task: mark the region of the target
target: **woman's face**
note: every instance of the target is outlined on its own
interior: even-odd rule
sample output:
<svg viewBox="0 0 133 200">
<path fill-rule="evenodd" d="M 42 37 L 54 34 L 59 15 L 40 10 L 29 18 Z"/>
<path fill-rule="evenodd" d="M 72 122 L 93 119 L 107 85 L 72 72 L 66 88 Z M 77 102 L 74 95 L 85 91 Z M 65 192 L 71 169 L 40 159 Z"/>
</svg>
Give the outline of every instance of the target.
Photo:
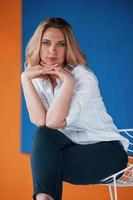
<svg viewBox="0 0 133 200">
<path fill-rule="evenodd" d="M 65 60 L 65 56 L 66 44 L 64 36 L 60 29 L 56 28 L 48 28 L 43 34 L 41 44 L 40 51 L 40 55 L 41 59 L 45 64 L 50 65 L 59 64 L 63 66 L 64 60 Z"/>
</svg>

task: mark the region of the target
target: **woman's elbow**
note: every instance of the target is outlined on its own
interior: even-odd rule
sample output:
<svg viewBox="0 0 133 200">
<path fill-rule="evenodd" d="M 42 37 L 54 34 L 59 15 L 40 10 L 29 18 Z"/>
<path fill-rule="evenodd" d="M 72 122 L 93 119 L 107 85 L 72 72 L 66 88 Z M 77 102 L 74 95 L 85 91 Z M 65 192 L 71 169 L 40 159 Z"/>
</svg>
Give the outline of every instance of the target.
<svg viewBox="0 0 133 200">
<path fill-rule="evenodd" d="M 40 119 L 36 119 L 30 118 L 31 123 L 32 123 L 39 127 L 40 126 L 45 126 L 46 122 L 45 124 L 45 119 L 41 119 L 40 117 Z"/>
<path fill-rule="evenodd" d="M 54 129 L 57 129 L 59 126 L 60 122 L 58 120 L 52 119 L 48 119 L 48 117 L 46 117 L 46 122 L 45 122 L 47 127 Z"/>
<path fill-rule="evenodd" d="M 57 127 L 56 123 L 53 123 L 47 120 L 46 121 L 46 126 L 53 129 L 56 129 Z"/>
<path fill-rule="evenodd" d="M 51 122 L 47 120 L 46 121 L 46 126 L 53 129 L 64 128 L 66 125 L 66 120 L 65 120 L 62 122 L 54 122 L 54 124 L 51 120 Z"/>
</svg>

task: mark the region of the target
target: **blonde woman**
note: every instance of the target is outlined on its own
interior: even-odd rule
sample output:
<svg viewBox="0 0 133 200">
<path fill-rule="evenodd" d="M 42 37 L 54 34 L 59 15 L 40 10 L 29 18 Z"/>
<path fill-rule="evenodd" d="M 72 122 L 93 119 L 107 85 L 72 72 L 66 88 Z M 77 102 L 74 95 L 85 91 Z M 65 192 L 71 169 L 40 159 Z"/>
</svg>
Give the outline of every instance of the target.
<svg viewBox="0 0 133 200">
<path fill-rule="evenodd" d="M 98 183 L 104 178 L 126 167 L 127 163 L 127 153 L 128 141 L 120 135 L 111 117 L 107 112 L 100 93 L 98 85 L 98 81 L 94 73 L 86 66 L 87 61 L 84 55 L 80 49 L 74 37 L 70 24 L 63 19 L 59 18 L 48 18 L 40 23 L 28 44 L 26 50 L 26 56 L 25 69 L 21 76 L 22 85 L 29 116 L 31 122 L 37 126 L 37 130 L 33 137 L 31 153 L 31 165 L 33 180 L 33 190 L 34 188 L 33 198 L 37 200 L 61 200 L 62 196 L 62 187 L 63 181 L 68 182 L 72 184 L 83 185 Z"/>
</svg>

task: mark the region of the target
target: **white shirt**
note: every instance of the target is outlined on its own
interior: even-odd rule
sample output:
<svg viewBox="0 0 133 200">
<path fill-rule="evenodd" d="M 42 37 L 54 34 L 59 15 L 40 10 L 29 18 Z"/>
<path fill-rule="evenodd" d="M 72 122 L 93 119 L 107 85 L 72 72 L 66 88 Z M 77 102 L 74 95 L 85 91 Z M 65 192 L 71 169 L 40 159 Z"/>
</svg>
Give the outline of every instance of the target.
<svg viewBox="0 0 133 200">
<path fill-rule="evenodd" d="M 129 141 L 125 137 L 121 136 L 110 115 L 108 114 L 102 99 L 98 85 L 98 81 L 94 73 L 90 69 L 86 69 L 84 65 L 78 65 L 70 72 L 74 75 L 76 82 L 73 92 L 72 100 L 70 108 L 68 115 L 66 119 L 67 124 L 65 128 L 59 128 L 58 130 L 68 137 L 69 139 L 78 144 L 90 144 L 105 141 L 120 140 L 123 145 L 126 152 L 128 147 Z M 32 82 L 35 87 L 38 94 L 42 102 L 46 109 L 48 109 L 61 86 L 62 82 L 60 79 L 55 79 L 57 80 L 57 84 L 53 91 L 52 85 L 49 79 L 45 80 L 41 78 L 32 79 Z"/>
</svg>

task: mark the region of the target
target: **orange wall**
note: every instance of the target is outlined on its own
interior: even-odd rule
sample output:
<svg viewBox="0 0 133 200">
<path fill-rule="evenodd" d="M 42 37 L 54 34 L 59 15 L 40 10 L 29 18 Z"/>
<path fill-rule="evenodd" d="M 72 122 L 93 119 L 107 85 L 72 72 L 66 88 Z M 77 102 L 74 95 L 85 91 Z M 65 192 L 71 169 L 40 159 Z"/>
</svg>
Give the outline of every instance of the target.
<svg viewBox="0 0 133 200">
<path fill-rule="evenodd" d="M 32 199 L 32 183 L 30 167 L 30 159 L 29 155 L 24 154 L 20 153 L 20 100 L 21 102 L 20 94 L 21 84 L 20 86 L 21 60 L 21 4 L 20 0 L 1 0 L 0 3 L 0 69 L 0 103 L 1 107 L 0 120 L 1 135 L 0 140 L 0 200 L 28 200 Z M 107 188 L 103 187 L 95 186 L 77 186 L 66 183 L 64 183 L 63 200 L 105 200 L 109 200 L 108 192 Z M 119 190 L 119 194 L 120 200 L 132 200 L 131 194 L 133 194 L 133 189 L 124 188 Z M 28 15 L 27 18 L 28 21 Z"/>
</svg>

